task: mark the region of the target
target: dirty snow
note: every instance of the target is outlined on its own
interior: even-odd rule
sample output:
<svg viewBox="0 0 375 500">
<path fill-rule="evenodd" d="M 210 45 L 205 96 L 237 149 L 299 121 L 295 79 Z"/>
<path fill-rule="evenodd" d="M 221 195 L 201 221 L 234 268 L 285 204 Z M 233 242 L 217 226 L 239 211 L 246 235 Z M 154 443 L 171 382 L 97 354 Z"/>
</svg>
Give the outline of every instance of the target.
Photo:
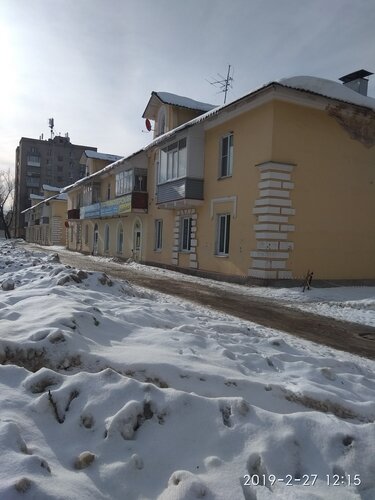
<svg viewBox="0 0 375 500">
<path fill-rule="evenodd" d="M 103 274 L 70 268 L 61 264 L 56 256 L 28 250 L 21 245 L 1 241 L 0 250 L 0 499 L 135 499 L 184 500 L 197 499 L 373 499 L 375 495 L 375 465 L 373 459 L 375 440 L 375 362 L 294 338 L 290 336 L 133 286 L 125 281 L 116 281 Z M 321 308 L 329 301 L 343 301 L 347 295 L 337 289 L 319 289 L 300 296 L 300 305 Z M 357 321 L 369 322 L 366 312 L 372 308 L 369 290 L 356 293 L 348 293 L 353 303 L 362 303 L 356 310 Z M 285 296 L 302 293 L 288 290 L 271 292 Z M 339 486 L 327 486 L 327 474 L 332 482 L 339 478 Z M 341 479 L 350 477 L 354 485 L 341 485 Z M 247 293 L 267 293 L 259 289 L 248 289 Z M 1 285 L 6 282 L 15 285 L 4 290 Z"/>
</svg>

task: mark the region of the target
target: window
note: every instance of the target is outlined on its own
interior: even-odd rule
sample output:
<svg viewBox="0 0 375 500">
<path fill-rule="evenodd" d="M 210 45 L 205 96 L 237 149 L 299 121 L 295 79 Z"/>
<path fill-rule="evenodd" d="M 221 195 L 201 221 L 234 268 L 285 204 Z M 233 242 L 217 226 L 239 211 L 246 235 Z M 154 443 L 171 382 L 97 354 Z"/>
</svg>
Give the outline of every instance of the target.
<svg viewBox="0 0 375 500">
<path fill-rule="evenodd" d="M 41 163 L 40 158 L 40 156 L 29 154 L 27 157 L 27 165 L 30 166 L 35 166 L 40 167 Z"/>
<path fill-rule="evenodd" d="M 166 119 L 165 108 L 162 106 L 159 110 L 158 114 L 157 123 L 157 135 L 161 135 L 165 133 L 166 131 Z"/>
<path fill-rule="evenodd" d="M 159 184 L 171 180 L 187 176 L 186 175 L 187 169 L 187 142 L 185 137 L 179 141 L 174 143 L 163 149 L 161 149 L 160 154 L 159 171 L 158 180 Z"/>
<path fill-rule="evenodd" d="M 121 223 L 119 223 L 117 233 L 117 253 L 118 253 L 122 254 L 123 250 L 123 239 L 124 241 L 123 227 Z"/>
<path fill-rule="evenodd" d="M 231 133 L 221 138 L 220 157 L 220 177 L 227 177 L 232 175 L 233 159 L 233 134 Z"/>
<path fill-rule="evenodd" d="M 110 182 L 107 186 L 107 200 L 110 200 L 111 198 L 111 186 Z"/>
<path fill-rule="evenodd" d="M 180 247 L 181 251 L 190 251 L 191 249 L 191 236 L 192 218 L 190 217 L 183 217 L 181 220 L 181 236 Z"/>
<path fill-rule="evenodd" d="M 230 214 L 219 214 L 217 220 L 217 232 L 216 255 L 228 255 L 229 251 L 230 229 Z"/>
<path fill-rule="evenodd" d="M 89 235 L 89 227 L 87 223 L 85 226 L 84 239 L 85 246 L 86 245 L 88 245 Z"/>
<path fill-rule="evenodd" d="M 104 252 L 108 252 L 109 250 L 109 225 L 107 224 L 105 225 L 104 234 Z"/>
<path fill-rule="evenodd" d="M 163 220 L 159 219 L 160 220 L 155 220 L 155 244 L 154 249 L 157 250 L 161 250 L 162 248 L 162 236 L 163 224 Z"/>
<path fill-rule="evenodd" d="M 127 170 L 116 174 L 116 186 L 115 190 L 116 192 L 116 196 L 123 195 L 121 194 L 131 193 L 133 190 L 133 170 Z"/>
</svg>

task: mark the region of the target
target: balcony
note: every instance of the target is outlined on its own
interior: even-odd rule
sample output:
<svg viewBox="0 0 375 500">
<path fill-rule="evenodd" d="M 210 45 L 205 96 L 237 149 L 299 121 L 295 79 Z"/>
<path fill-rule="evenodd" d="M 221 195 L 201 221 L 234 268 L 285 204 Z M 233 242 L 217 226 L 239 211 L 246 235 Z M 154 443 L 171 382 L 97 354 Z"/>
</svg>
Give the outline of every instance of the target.
<svg viewBox="0 0 375 500">
<path fill-rule="evenodd" d="M 136 212 L 146 213 L 148 208 L 148 193 L 144 192 L 135 192 L 121 196 L 120 197 L 103 202 L 81 207 L 80 212 L 80 219 L 101 218 L 106 218 L 118 216 L 129 213 Z"/>
<path fill-rule="evenodd" d="M 40 224 L 49 224 L 49 217 L 47 216 L 43 216 L 45 217 L 41 217 L 40 222 Z"/>
<path fill-rule="evenodd" d="M 176 209 L 174 208 L 193 207 L 203 204 L 203 188 L 204 184 L 202 179 L 190 178 L 186 177 L 159 184 L 157 190 L 157 204 L 162 208 L 167 208 Z"/>
<path fill-rule="evenodd" d="M 79 209 L 74 209 L 68 210 L 67 215 L 68 215 L 68 219 L 80 219 L 80 209 L 78 208 Z"/>
</svg>

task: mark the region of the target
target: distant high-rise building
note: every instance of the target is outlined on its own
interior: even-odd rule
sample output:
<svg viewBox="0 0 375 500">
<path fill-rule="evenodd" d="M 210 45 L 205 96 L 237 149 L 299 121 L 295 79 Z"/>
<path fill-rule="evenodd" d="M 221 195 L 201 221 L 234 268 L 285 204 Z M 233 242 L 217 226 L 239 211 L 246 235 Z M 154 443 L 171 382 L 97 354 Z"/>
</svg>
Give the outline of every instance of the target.
<svg viewBox="0 0 375 500">
<path fill-rule="evenodd" d="M 30 206 L 30 194 L 40 194 L 43 184 L 61 187 L 71 184 L 85 175 L 84 166 L 80 164 L 82 153 L 86 150 L 98 151 L 96 147 L 72 144 L 67 134 L 63 137 L 59 135 L 47 140 L 35 139 L 22 137 L 16 150 L 15 171 L 14 233 L 14 237 L 24 237 L 24 215 L 20 213 Z"/>
</svg>

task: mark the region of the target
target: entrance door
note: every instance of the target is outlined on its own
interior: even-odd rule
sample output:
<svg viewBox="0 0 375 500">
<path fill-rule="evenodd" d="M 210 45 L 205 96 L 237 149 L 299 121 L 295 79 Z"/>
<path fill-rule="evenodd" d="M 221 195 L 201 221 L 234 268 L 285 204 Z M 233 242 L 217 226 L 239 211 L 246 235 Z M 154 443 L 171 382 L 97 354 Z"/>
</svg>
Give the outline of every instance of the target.
<svg viewBox="0 0 375 500">
<path fill-rule="evenodd" d="M 97 255 L 98 251 L 98 239 L 99 235 L 98 230 L 98 226 L 96 223 L 94 227 L 93 240 L 93 250 L 92 254 L 95 255 Z"/>
<path fill-rule="evenodd" d="M 134 224 L 133 245 L 133 258 L 136 262 L 141 260 L 142 238 L 142 230 L 141 223 L 138 219 Z"/>
</svg>

